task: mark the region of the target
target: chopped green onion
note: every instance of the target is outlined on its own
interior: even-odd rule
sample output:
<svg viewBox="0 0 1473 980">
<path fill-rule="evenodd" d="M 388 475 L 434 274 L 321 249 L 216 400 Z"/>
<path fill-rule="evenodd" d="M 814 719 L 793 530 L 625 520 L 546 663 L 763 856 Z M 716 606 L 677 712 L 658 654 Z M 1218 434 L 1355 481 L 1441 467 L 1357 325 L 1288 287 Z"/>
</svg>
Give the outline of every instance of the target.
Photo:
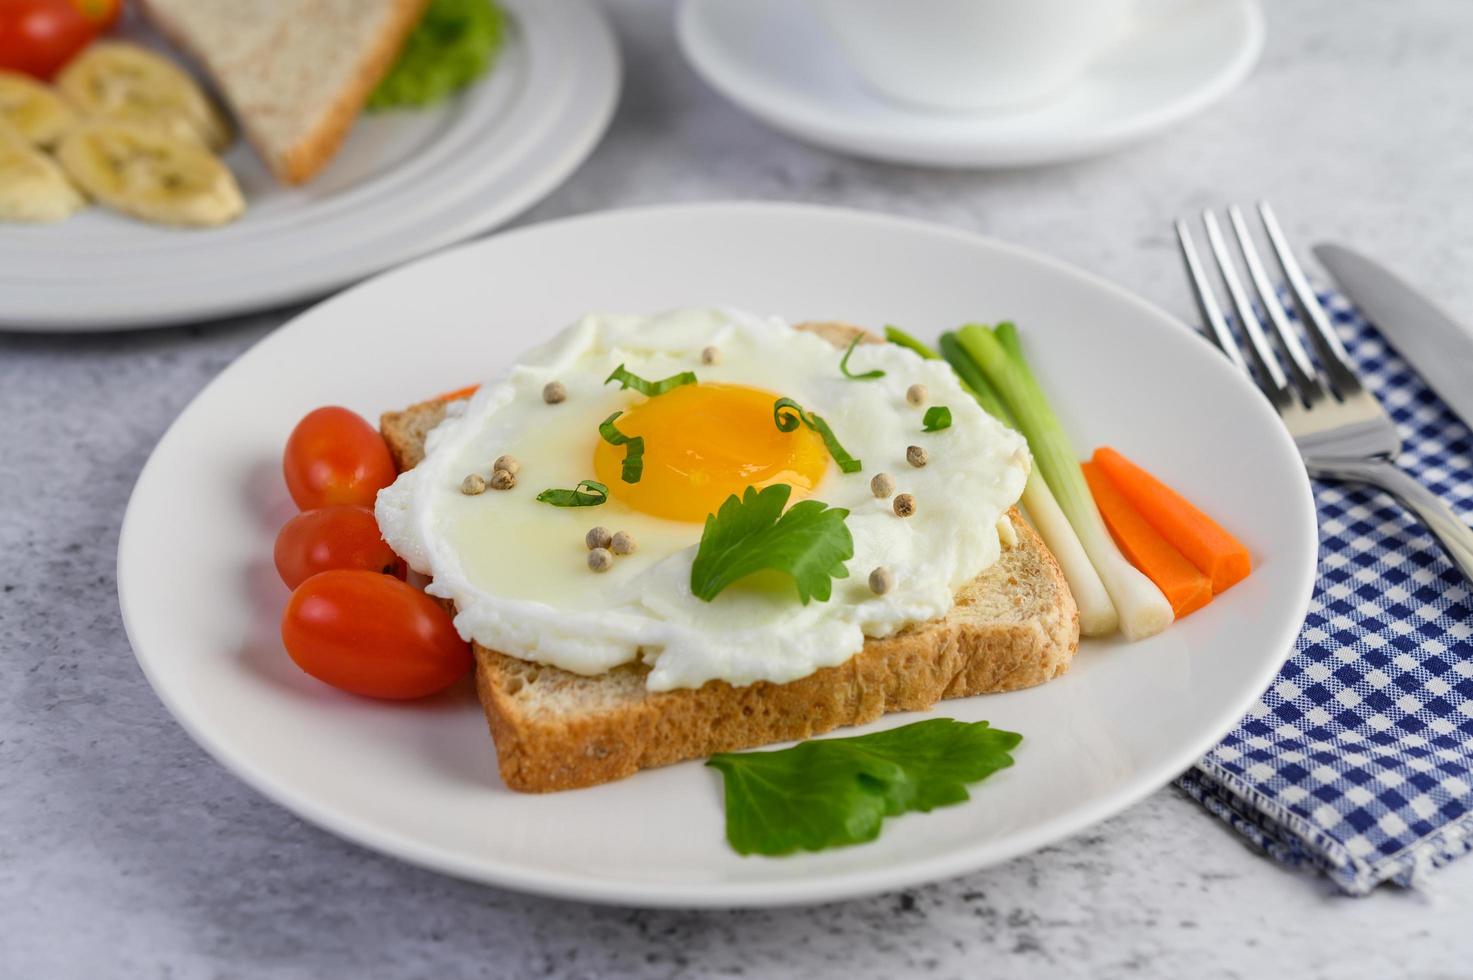
<svg viewBox="0 0 1473 980">
<path fill-rule="evenodd" d="M 851 473 L 859 471 L 862 467 L 861 461 L 851 456 L 839 442 L 826 421 L 818 416 L 804 411 L 794 399 L 784 397 L 777 400 L 774 405 L 774 421 L 779 431 L 790 432 L 796 429 L 800 422 L 811 430 L 817 432 L 823 440 L 828 451 L 843 473 Z"/>
<path fill-rule="evenodd" d="M 792 399 L 784 397 L 777 400 L 774 406 L 774 419 L 776 426 L 780 431 L 789 432 L 795 430 L 804 419 L 804 412 L 800 405 Z M 785 408 L 789 413 L 784 414 Z"/>
<path fill-rule="evenodd" d="M 820 434 L 830 454 L 843 473 L 853 473 L 859 471 L 862 467 L 861 461 L 849 455 L 840 443 L 825 420 L 818 416 L 810 414 L 808 418 L 808 425 Z"/>
<path fill-rule="evenodd" d="M 949 408 L 945 406 L 933 406 L 926 411 L 923 417 L 923 431 L 930 432 L 940 431 L 949 428 L 952 423 L 952 416 Z"/>
<path fill-rule="evenodd" d="M 606 502 L 608 495 L 608 488 L 604 484 L 591 480 L 580 480 L 575 489 L 547 489 L 537 495 L 536 500 L 560 507 L 583 507 L 600 505 Z"/>
<path fill-rule="evenodd" d="M 1082 474 L 1076 453 L 1027 364 L 1012 327 L 1001 331 L 1001 338 L 978 324 L 965 327 L 956 336 L 964 350 L 974 359 L 1016 417 L 1019 429 L 1028 441 L 1039 470 L 1058 501 L 1100 577 L 1118 615 L 1120 629 L 1133 640 L 1158 633 L 1173 621 L 1173 612 L 1162 591 L 1125 559 L 1111 538 Z"/>
<path fill-rule="evenodd" d="M 664 394 L 680 386 L 697 383 L 698 379 L 694 372 L 689 371 L 681 372 L 658 381 L 650 381 L 628 371 L 621 362 L 604 382 L 606 384 L 612 381 L 619 381 L 622 389 L 632 388 L 644 395 L 652 397 Z"/>
<path fill-rule="evenodd" d="M 617 410 L 599 425 L 600 436 L 607 442 L 615 446 L 625 445 L 626 451 L 622 466 L 621 477 L 624 482 L 632 484 L 639 482 L 642 476 L 644 445 L 644 439 L 640 436 L 629 437 L 618 430 L 613 423 L 623 412 Z"/>
<path fill-rule="evenodd" d="M 885 338 L 891 343 L 910 349 L 925 359 L 932 360 L 940 359 L 940 355 L 921 341 L 898 328 L 888 324 L 884 329 Z"/>
<path fill-rule="evenodd" d="M 847 378 L 854 380 L 871 380 L 884 377 L 886 372 L 878 369 L 858 374 L 852 373 L 848 367 L 848 361 L 855 348 L 863 338 L 865 334 L 857 334 L 852 340 L 842 357 L 839 365 L 841 373 Z"/>
</svg>

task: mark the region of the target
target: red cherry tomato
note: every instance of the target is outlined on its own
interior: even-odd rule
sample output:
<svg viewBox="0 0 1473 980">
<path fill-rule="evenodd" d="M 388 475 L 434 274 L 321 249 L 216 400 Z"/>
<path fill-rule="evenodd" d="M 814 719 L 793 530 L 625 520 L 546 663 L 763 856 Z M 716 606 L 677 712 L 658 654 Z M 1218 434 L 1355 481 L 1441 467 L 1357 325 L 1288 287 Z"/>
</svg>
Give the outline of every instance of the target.
<svg viewBox="0 0 1473 980">
<path fill-rule="evenodd" d="M 381 536 L 373 511 L 357 505 L 336 505 L 302 512 L 286 523 L 277 537 L 274 552 L 275 565 L 285 584 L 292 590 L 318 572 L 335 569 L 357 569 L 404 577 L 404 565 Z"/>
<path fill-rule="evenodd" d="M 124 4 L 123 0 L 69 0 L 72 4 L 80 10 L 86 18 L 96 25 L 99 31 L 106 31 L 113 27 L 120 18 Z M 7 0 L 0 0 L 1 4 Z"/>
<path fill-rule="evenodd" d="M 413 699 L 436 693 L 466 675 L 473 663 L 469 645 L 456 634 L 450 615 L 433 599 L 402 581 L 376 572 L 357 570 L 331 570 L 318 573 L 300 585 L 289 600 L 282 621 L 282 638 L 288 654 L 301 669 L 322 682 L 357 695 L 387 699 Z"/>
<path fill-rule="evenodd" d="M 98 27 L 69 0 L 0 0 L 0 68 L 26 73 L 41 79 L 48 79 L 96 36 Z"/>
<path fill-rule="evenodd" d="M 378 490 L 393 482 L 397 474 L 386 445 L 377 431 L 361 417 L 345 408 L 333 406 L 313 410 L 299 422 L 287 441 L 283 463 L 284 476 L 289 492 L 300 509 L 305 510 L 339 504 L 354 504 L 372 508 Z"/>
</svg>

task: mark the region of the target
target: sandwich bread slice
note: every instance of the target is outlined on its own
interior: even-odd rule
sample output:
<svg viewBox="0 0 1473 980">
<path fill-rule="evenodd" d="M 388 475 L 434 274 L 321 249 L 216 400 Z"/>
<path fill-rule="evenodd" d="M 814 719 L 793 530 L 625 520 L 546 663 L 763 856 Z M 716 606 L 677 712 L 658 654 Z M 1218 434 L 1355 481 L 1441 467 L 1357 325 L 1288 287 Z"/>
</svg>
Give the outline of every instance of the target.
<svg viewBox="0 0 1473 980">
<path fill-rule="evenodd" d="M 227 102 L 255 150 L 279 179 L 290 184 L 302 184 L 321 170 L 334 155 L 375 86 L 389 70 L 428 0 L 140 0 L 145 17 L 164 35 L 195 59 Z"/>
<path fill-rule="evenodd" d="M 592 677 L 518 659 L 475 644 L 476 686 L 496 746 L 501 777 L 511 789 L 530 793 L 587 787 L 625 777 L 640 770 L 721 752 L 807 738 L 839 727 L 867 723 L 887 712 L 928 709 L 940 700 L 1027 688 L 1063 674 L 1071 663 L 1079 638 L 1077 608 L 1056 561 L 1015 509 L 1009 515 L 1017 540 L 1004 546 L 1000 560 L 959 591 L 953 609 L 942 619 L 916 624 L 891 637 L 867 640 L 861 652 L 845 663 L 785 684 L 759 683 L 740 688 L 714 680 L 697 689 L 650 692 L 645 687 L 646 666 L 632 664 Z M 433 400 L 383 415 L 380 429 L 401 472 L 422 460 L 425 436 L 445 417 L 445 403 Z M 858 329 L 839 324 L 805 324 L 842 348 Z"/>
</svg>

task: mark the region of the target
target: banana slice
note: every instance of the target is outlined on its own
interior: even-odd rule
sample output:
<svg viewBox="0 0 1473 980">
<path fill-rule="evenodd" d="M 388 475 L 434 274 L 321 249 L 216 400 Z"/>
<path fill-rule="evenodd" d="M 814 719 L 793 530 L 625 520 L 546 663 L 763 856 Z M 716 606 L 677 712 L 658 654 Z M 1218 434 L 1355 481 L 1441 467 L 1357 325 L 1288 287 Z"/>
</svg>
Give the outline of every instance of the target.
<svg viewBox="0 0 1473 980">
<path fill-rule="evenodd" d="M 166 59 L 142 47 L 124 42 L 95 42 L 62 70 L 55 80 L 59 90 L 86 114 L 130 122 L 155 124 L 175 136 L 193 135 L 211 149 L 223 149 L 232 139 L 229 121 L 186 72 Z"/>
<path fill-rule="evenodd" d="M 179 225 L 212 226 L 230 222 L 244 211 L 244 200 L 235 179 L 227 167 L 196 140 L 174 136 L 152 125 L 93 118 L 80 124 L 64 138 L 56 153 L 63 167 L 85 191 L 105 206 L 149 221 Z"/>
<path fill-rule="evenodd" d="M 9 122 L 25 139 L 37 146 L 48 147 L 56 143 L 76 119 L 76 115 L 66 102 L 49 87 L 24 74 L 0 70 L 0 117 Z"/>
<path fill-rule="evenodd" d="M 11 124 L 0 118 L 0 221 L 51 222 L 62 220 L 84 206 L 86 200 L 52 159 L 37 149 Z"/>
</svg>

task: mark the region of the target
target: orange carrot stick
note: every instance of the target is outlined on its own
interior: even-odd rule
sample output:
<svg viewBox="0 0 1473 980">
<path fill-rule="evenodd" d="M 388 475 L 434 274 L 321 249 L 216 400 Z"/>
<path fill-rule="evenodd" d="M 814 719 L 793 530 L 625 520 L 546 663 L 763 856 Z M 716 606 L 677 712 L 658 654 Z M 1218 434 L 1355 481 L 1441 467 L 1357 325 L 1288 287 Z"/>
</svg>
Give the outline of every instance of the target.
<svg viewBox="0 0 1473 980">
<path fill-rule="evenodd" d="M 1177 619 L 1209 603 L 1213 595 L 1211 581 L 1156 531 L 1132 505 L 1096 463 L 1087 462 L 1081 465 L 1089 488 L 1109 530 L 1125 556 L 1159 588 L 1169 601 Z"/>
<path fill-rule="evenodd" d="M 475 384 L 439 394 L 431 400 L 435 401 L 448 402 L 470 397 L 479 389 L 480 384 Z"/>
<path fill-rule="evenodd" d="M 1101 447 L 1095 451 L 1093 460 L 1141 515 L 1172 545 L 1211 579 L 1213 592 L 1218 594 L 1250 574 L 1252 563 L 1248 550 L 1238 540 L 1176 492 L 1111 448 Z"/>
</svg>

